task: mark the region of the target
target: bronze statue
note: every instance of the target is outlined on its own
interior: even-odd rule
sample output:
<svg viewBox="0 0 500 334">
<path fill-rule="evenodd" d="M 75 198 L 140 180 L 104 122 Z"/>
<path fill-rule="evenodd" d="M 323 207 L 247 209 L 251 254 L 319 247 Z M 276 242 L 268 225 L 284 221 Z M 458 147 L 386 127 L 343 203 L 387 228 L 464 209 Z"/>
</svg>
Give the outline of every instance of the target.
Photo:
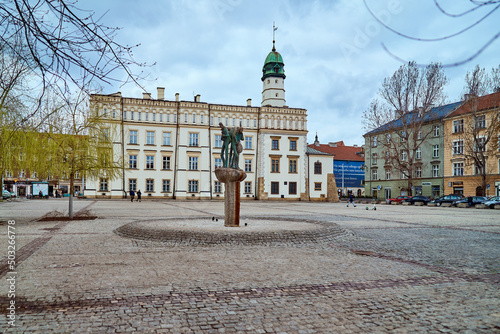
<svg viewBox="0 0 500 334">
<path fill-rule="evenodd" d="M 235 127 L 230 129 L 230 130 L 221 123 L 218 124 L 221 128 L 221 139 L 223 143 L 221 150 L 221 156 L 223 167 L 228 168 L 232 168 L 239 169 L 239 155 L 243 149 L 242 145 L 240 141 L 244 138 L 243 133 L 243 127 Z"/>
</svg>

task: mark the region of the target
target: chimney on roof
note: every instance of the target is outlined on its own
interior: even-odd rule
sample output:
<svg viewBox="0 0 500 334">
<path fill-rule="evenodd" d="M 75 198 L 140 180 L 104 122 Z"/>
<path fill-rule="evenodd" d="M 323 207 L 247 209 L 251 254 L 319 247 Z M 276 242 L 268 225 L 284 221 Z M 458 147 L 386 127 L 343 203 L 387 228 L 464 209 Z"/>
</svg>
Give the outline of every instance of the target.
<svg viewBox="0 0 500 334">
<path fill-rule="evenodd" d="M 247 99 L 247 106 L 250 107 L 251 105 L 252 99 L 248 98 L 250 99 Z"/>
<path fill-rule="evenodd" d="M 143 99 L 151 99 L 151 93 L 143 93 Z"/>
<path fill-rule="evenodd" d="M 200 94 L 197 94 L 194 98 L 194 102 L 200 102 Z"/>
<path fill-rule="evenodd" d="M 165 88 L 161 87 L 157 87 L 157 99 L 160 100 L 164 100 L 164 94 Z"/>
<path fill-rule="evenodd" d="M 465 102 L 467 102 L 472 99 L 475 95 L 476 94 L 471 93 L 469 94 L 464 94 L 464 98 Z"/>
<path fill-rule="evenodd" d="M 179 99 L 179 93 L 176 93 L 175 95 L 175 99 L 178 103 Z"/>
</svg>

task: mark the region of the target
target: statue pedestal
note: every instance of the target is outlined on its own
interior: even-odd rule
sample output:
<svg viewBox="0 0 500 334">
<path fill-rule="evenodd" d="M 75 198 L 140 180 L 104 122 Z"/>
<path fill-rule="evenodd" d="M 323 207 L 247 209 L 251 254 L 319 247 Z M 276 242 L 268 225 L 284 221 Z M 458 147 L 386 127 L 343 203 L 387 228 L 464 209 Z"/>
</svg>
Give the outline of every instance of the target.
<svg viewBox="0 0 500 334">
<path fill-rule="evenodd" d="M 224 225 L 227 227 L 238 227 L 240 218 L 240 182 L 244 180 L 247 176 L 245 172 L 240 169 L 228 168 L 219 168 L 214 171 L 216 176 L 219 181 L 225 184 L 225 218 Z"/>
</svg>

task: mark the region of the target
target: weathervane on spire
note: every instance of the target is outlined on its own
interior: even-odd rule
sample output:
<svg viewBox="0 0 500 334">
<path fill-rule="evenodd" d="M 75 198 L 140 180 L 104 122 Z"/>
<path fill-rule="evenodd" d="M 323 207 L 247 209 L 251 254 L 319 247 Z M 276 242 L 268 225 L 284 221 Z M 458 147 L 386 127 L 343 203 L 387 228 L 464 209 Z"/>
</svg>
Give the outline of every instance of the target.
<svg viewBox="0 0 500 334">
<path fill-rule="evenodd" d="M 279 28 L 275 26 L 275 22 L 273 20 L 273 47 L 272 51 L 274 52 L 276 51 L 275 44 L 275 31 Z"/>
</svg>

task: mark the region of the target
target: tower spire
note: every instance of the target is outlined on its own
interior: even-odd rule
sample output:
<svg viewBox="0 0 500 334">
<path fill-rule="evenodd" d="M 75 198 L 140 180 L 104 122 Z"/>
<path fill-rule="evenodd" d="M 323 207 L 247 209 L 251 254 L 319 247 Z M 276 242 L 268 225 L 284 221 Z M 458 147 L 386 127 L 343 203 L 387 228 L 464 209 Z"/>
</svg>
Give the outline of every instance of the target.
<svg viewBox="0 0 500 334">
<path fill-rule="evenodd" d="M 272 51 L 274 52 L 276 51 L 275 44 L 275 31 L 279 28 L 275 26 L 275 22 L 273 20 L 273 46 Z"/>
</svg>

